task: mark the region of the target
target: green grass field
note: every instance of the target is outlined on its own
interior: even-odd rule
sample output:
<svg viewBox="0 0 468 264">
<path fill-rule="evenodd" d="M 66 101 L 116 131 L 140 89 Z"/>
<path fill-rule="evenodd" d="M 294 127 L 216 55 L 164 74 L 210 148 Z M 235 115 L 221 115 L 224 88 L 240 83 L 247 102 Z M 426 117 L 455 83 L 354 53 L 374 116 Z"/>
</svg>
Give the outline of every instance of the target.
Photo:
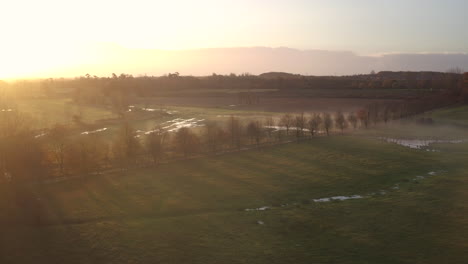
<svg viewBox="0 0 468 264">
<path fill-rule="evenodd" d="M 442 123 L 448 124 L 452 124 L 464 127 L 468 127 L 468 106 L 464 106 L 454 107 L 437 110 L 430 114 L 430 116 L 434 118 L 434 120 Z"/>
<path fill-rule="evenodd" d="M 83 118 L 83 122 L 91 124 L 103 119 L 115 118 L 115 115 L 105 108 L 89 106 L 80 106 L 72 102 L 72 100 L 68 98 L 36 98 L 32 99 L 24 99 L 16 100 L 17 107 L 20 112 L 28 114 L 35 118 L 41 126 L 50 126 L 56 123 L 71 123 L 71 115 L 81 113 Z"/>
<path fill-rule="evenodd" d="M 13 201 L 14 193 L 6 186 L 0 186 L 0 263 L 464 263 L 468 257 L 468 176 L 468 143 L 433 145 L 440 152 L 429 152 L 411 149 L 375 139 L 376 135 L 413 136 L 440 136 L 454 132 L 453 128 L 421 127 L 394 124 L 364 133 L 348 136 L 321 137 L 302 143 L 292 143 L 265 148 L 164 164 L 156 168 L 135 169 L 125 172 L 80 178 L 43 185 L 39 195 L 43 226 L 24 225 L 19 221 L 25 214 Z M 361 195 L 362 199 L 325 202 L 313 202 L 314 198 Z M 264 206 L 271 207 L 263 211 L 245 211 Z M 457 128 L 457 137 L 463 136 L 464 129 Z"/>
<path fill-rule="evenodd" d="M 463 202 L 467 195 L 464 191 L 467 183 L 463 161 L 468 157 L 468 145 L 457 145 L 456 156 L 446 155 L 454 146 L 443 146 L 444 152 L 428 153 L 370 139 L 351 137 L 318 138 L 304 144 L 289 144 L 266 149 L 249 151 L 168 164 L 155 168 L 72 180 L 44 186 L 41 199 L 46 226 L 32 227 L 9 223 L 2 225 L 1 250 L 1 263 L 158 263 L 286 263 L 458 263 L 468 257 L 466 239 L 467 207 Z M 385 189 L 386 195 L 375 194 L 363 199 L 315 203 L 311 199 L 342 195 L 367 194 Z M 2 220 L 22 215 L 14 208 L 4 205 Z M 412 181 L 417 175 L 427 175 L 431 170 L 439 173 L 419 182 Z M 243 211 L 263 206 L 272 206 L 270 211 Z M 401 189 L 390 189 L 398 183 Z"/>
</svg>

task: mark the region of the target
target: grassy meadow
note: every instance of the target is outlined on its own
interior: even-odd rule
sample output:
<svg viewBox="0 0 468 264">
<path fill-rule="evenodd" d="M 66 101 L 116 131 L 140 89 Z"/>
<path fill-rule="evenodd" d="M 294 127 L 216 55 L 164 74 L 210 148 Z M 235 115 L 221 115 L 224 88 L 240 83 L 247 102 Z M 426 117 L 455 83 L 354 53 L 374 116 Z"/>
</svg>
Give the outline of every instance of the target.
<svg viewBox="0 0 468 264">
<path fill-rule="evenodd" d="M 36 208 L 41 211 L 41 225 L 35 226 L 22 223 L 28 214 L 15 203 L 15 193 L 6 185 L 0 186 L 0 263 L 463 263 L 468 257 L 468 207 L 465 202 L 467 198 L 468 143 L 452 144 L 434 144 L 430 152 L 385 142 L 377 137 L 468 139 L 466 129 L 459 125 L 467 122 L 466 107 L 437 110 L 431 113 L 436 125 L 422 126 L 410 121 L 399 121 L 359 131 L 348 129 L 345 135 L 323 136 L 306 141 L 167 163 L 151 168 L 142 168 L 45 183 L 40 186 Z M 128 113 L 127 117 L 136 129 L 150 129 L 159 123 L 176 118 L 223 119 L 231 115 L 262 118 L 276 114 L 268 112 L 256 112 L 227 108 L 211 108 L 168 106 L 172 114 L 141 111 Z M 88 107 L 84 111 L 84 125 L 76 128 L 77 132 L 87 129 L 110 128 L 101 136 L 108 137 L 118 129 L 119 123 L 109 109 Z M 19 108 L 28 113 L 43 111 L 54 122 L 64 121 L 68 114 L 60 111 L 70 102 L 63 99 L 50 99 L 55 101 L 23 103 Z M 323 202 L 316 199 L 342 197 Z"/>
<path fill-rule="evenodd" d="M 367 138 L 350 136 L 319 137 L 306 143 L 294 143 L 262 149 L 164 164 L 158 167 L 77 179 L 44 185 L 41 192 L 40 205 L 44 212 L 43 219 L 47 224 L 38 228 L 14 223 L 15 218 L 21 217 L 21 212 L 2 203 L 1 263 L 156 263 L 286 263 L 458 263 L 468 257 L 466 249 L 467 219 L 465 167 L 463 160 L 468 159 L 468 144 L 439 146 L 444 152 L 425 152 Z M 343 195 L 366 195 L 361 199 L 316 203 L 312 199 Z M 244 211 L 248 208 L 257 208 L 270 205 L 269 211 Z M 426 176 L 433 171 L 438 173 L 423 180 L 414 180 L 416 176 Z M 10 194 L 4 189 L 4 202 Z M 392 189 L 397 183 L 400 189 Z"/>
</svg>

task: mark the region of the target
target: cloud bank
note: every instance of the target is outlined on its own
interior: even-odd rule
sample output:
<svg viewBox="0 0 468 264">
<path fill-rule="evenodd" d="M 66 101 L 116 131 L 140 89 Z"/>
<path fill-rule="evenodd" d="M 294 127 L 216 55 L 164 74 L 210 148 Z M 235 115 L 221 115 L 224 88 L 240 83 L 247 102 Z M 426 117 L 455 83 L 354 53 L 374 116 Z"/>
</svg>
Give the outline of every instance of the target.
<svg viewBox="0 0 468 264">
<path fill-rule="evenodd" d="M 93 61 L 65 70 L 75 76 L 87 73 L 106 76 L 113 72 L 118 73 L 128 73 L 136 75 L 161 75 L 171 72 L 178 72 L 183 75 L 189 75 L 202 76 L 214 73 L 220 74 L 241 73 L 259 74 L 274 71 L 308 75 L 347 75 L 368 73 L 372 71 L 446 71 L 451 68 L 458 67 L 468 71 L 468 54 L 461 53 L 439 54 L 430 53 L 412 54 L 387 54 L 376 56 L 362 56 L 348 51 L 300 50 L 288 48 L 272 48 L 262 47 L 240 48 L 220 48 L 189 50 L 147 50 L 128 49 L 112 45 L 101 45 L 94 52 Z"/>
</svg>

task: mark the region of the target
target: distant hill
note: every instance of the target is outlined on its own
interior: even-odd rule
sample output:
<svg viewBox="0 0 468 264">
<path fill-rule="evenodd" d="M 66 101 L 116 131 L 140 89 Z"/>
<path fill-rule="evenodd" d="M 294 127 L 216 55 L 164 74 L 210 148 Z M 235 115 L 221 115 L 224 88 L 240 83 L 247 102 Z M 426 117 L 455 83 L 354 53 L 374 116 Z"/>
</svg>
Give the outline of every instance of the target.
<svg viewBox="0 0 468 264">
<path fill-rule="evenodd" d="M 178 71 L 182 75 L 209 76 L 214 73 L 226 75 L 232 73 L 238 74 L 247 73 L 267 78 L 288 77 L 298 77 L 294 74 L 300 74 L 308 76 L 335 76 L 361 74 L 384 71 L 431 71 L 444 72 L 452 68 L 468 69 L 468 54 L 459 53 L 455 54 L 447 53 L 433 54 L 429 53 L 421 54 L 385 54 L 377 56 L 369 56 L 359 55 L 349 51 L 303 50 L 287 48 L 253 47 L 225 48 L 215 48 L 184 50 L 129 49 L 116 45 L 103 45 L 92 48 L 89 52 L 99 56 L 89 61 L 83 61 L 82 66 L 75 66 L 71 68 L 61 67 L 50 70 L 54 77 L 72 77 L 87 73 L 100 76 L 108 76 L 112 73 L 126 73 L 136 75 L 162 75 Z"/>
<path fill-rule="evenodd" d="M 263 73 L 258 76 L 265 79 L 275 79 L 279 78 L 290 79 L 295 78 L 299 78 L 302 76 L 299 74 L 295 74 L 283 72 L 266 72 L 268 73 Z"/>
</svg>

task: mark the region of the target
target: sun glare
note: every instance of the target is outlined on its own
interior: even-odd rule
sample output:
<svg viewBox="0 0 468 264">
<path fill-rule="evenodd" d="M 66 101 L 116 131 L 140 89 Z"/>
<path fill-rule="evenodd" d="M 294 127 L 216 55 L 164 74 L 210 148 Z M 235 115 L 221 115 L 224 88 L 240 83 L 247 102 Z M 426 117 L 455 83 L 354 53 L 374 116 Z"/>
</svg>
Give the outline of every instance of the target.
<svg viewBox="0 0 468 264">
<path fill-rule="evenodd" d="M 36 43 L 33 45 L 15 45 L 3 46 L 0 50 L 0 56 L 2 59 L 0 65 L 0 78 L 4 79 L 19 78 L 30 78 L 45 77 L 52 74 L 56 75 L 57 73 L 67 75 L 67 69 L 79 65 L 86 56 L 86 52 L 80 47 L 68 44 L 57 44 L 60 42 L 48 41 L 49 42 Z"/>
</svg>

